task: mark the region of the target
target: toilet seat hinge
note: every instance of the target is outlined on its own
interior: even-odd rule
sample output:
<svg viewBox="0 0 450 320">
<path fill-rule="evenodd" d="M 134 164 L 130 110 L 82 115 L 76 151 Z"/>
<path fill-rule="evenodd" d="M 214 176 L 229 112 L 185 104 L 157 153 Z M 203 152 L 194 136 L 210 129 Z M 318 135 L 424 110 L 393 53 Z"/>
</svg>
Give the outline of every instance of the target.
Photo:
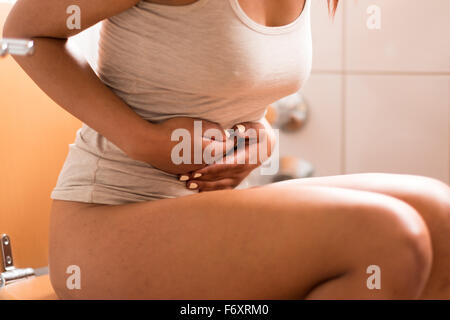
<svg viewBox="0 0 450 320">
<path fill-rule="evenodd" d="M 34 269 L 30 268 L 17 268 L 14 266 L 11 246 L 11 242 L 10 237 L 6 234 L 2 234 L 0 241 L 2 256 L 3 267 L 4 271 L 0 273 L 0 288 L 14 281 L 26 278 L 35 275 Z"/>
</svg>

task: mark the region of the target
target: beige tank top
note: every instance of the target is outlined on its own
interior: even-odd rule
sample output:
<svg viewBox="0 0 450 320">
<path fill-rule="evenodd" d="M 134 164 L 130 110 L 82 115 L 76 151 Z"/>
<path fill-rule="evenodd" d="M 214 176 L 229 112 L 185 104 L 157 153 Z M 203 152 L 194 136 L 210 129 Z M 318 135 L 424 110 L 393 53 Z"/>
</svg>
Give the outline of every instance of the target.
<svg viewBox="0 0 450 320">
<path fill-rule="evenodd" d="M 306 0 L 304 10 L 296 20 L 284 26 L 268 27 L 257 23 L 247 16 L 240 6 L 238 0 L 199 0 L 190 5 L 170 6 L 141 1 L 131 8 L 104 21 L 100 34 L 97 74 L 104 83 L 144 119 L 155 122 L 178 116 L 194 117 L 216 122 L 226 128 L 245 121 L 257 121 L 262 118 L 268 105 L 299 90 L 310 74 L 312 50 L 311 44 L 310 13 L 311 0 Z M 196 192 L 186 189 L 185 183 L 178 181 L 176 176 L 155 169 L 151 165 L 130 159 L 115 145 L 84 123 L 77 133 L 75 142 L 69 146 L 69 153 L 51 198 L 98 203 L 115 204 L 175 197 Z"/>
</svg>

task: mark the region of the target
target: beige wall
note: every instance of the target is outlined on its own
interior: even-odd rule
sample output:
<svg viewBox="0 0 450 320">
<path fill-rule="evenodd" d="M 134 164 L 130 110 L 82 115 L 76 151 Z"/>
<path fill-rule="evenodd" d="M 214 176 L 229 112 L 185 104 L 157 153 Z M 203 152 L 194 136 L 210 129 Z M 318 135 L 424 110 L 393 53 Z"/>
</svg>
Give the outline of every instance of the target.
<svg viewBox="0 0 450 320">
<path fill-rule="evenodd" d="M 449 183 L 450 179 L 450 36 L 448 38 L 450 1 L 446 0 L 423 1 L 419 0 L 374 0 L 342 1 L 334 23 L 327 16 L 326 1 L 313 0 L 312 13 L 314 53 L 313 73 L 303 92 L 310 105 L 311 116 L 304 130 L 294 135 L 283 135 L 281 154 L 293 154 L 312 162 L 316 169 L 316 175 L 324 175 L 363 172 L 388 172 L 418 174 L 433 177 Z M 366 24 L 369 15 L 366 11 L 370 5 L 377 5 L 381 10 L 381 30 L 370 30 Z M 293 143 L 299 147 L 292 148 Z"/>
</svg>

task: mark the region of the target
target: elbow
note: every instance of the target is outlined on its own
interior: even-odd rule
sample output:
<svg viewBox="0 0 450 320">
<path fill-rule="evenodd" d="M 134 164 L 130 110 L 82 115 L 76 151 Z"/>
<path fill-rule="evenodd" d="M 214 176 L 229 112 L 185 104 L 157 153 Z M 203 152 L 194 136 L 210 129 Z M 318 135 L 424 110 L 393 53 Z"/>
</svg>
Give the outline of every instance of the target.
<svg viewBox="0 0 450 320">
<path fill-rule="evenodd" d="M 7 18 L 4 24 L 2 33 L 2 37 L 5 38 L 26 38 L 28 37 L 18 23 L 15 22 L 16 19 L 13 19 L 10 13 Z"/>
<path fill-rule="evenodd" d="M 26 15 L 24 10 L 20 7 L 21 2 L 16 2 L 12 7 L 9 12 L 6 18 L 3 26 L 2 37 L 5 38 L 31 38 L 30 30 L 36 29 L 36 27 L 27 13 Z"/>
<path fill-rule="evenodd" d="M 39 4 L 34 4 L 33 1 L 21 3 L 19 0 L 11 9 L 5 21 L 1 37 L 6 38 L 20 38 L 24 39 L 43 38 L 54 38 L 67 40 L 70 37 L 82 31 L 79 29 L 69 30 L 66 25 L 66 19 L 60 20 L 62 18 L 53 18 L 54 14 L 50 13 L 47 20 L 44 15 L 35 15 L 34 11 Z"/>
<path fill-rule="evenodd" d="M 15 14 L 14 15 L 12 11 L 8 16 L 4 24 L 2 33 L 1 37 L 6 38 L 13 38 L 30 39 L 43 37 L 54 38 L 62 38 L 66 39 L 69 38 L 65 35 L 58 35 L 53 36 L 49 34 L 49 36 L 41 30 L 35 26 L 26 23 L 27 18 L 23 17 L 19 14 Z"/>
</svg>

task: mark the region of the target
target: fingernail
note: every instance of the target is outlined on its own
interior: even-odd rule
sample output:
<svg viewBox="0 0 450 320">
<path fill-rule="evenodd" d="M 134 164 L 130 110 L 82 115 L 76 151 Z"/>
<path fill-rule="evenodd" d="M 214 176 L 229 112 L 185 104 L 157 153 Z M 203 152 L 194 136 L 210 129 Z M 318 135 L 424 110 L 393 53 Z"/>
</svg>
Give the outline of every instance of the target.
<svg viewBox="0 0 450 320">
<path fill-rule="evenodd" d="M 189 176 L 185 175 L 181 175 L 183 176 L 180 176 L 179 181 L 185 181 L 189 180 Z"/>
<path fill-rule="evenodd" d="M 239 133 L 244 133 L 245 131 L 245 126 L 240 124 L 238 124 L 237 126 L 236 124 L 237 130 L 238 128 Z"/>
<path fill-rule="evenodd" d="M 194 178 L 198 178 L 202 176 L 202 173 L 195 173 L 193 177 Z"/>
<path fill-rule="evenodd" d="M 193 182 L 194 183 L 189 184 L 188 188 L 191 189 L 196 189 L 198 186 L 198 184 L 197 184 Z"/>
</svg>

